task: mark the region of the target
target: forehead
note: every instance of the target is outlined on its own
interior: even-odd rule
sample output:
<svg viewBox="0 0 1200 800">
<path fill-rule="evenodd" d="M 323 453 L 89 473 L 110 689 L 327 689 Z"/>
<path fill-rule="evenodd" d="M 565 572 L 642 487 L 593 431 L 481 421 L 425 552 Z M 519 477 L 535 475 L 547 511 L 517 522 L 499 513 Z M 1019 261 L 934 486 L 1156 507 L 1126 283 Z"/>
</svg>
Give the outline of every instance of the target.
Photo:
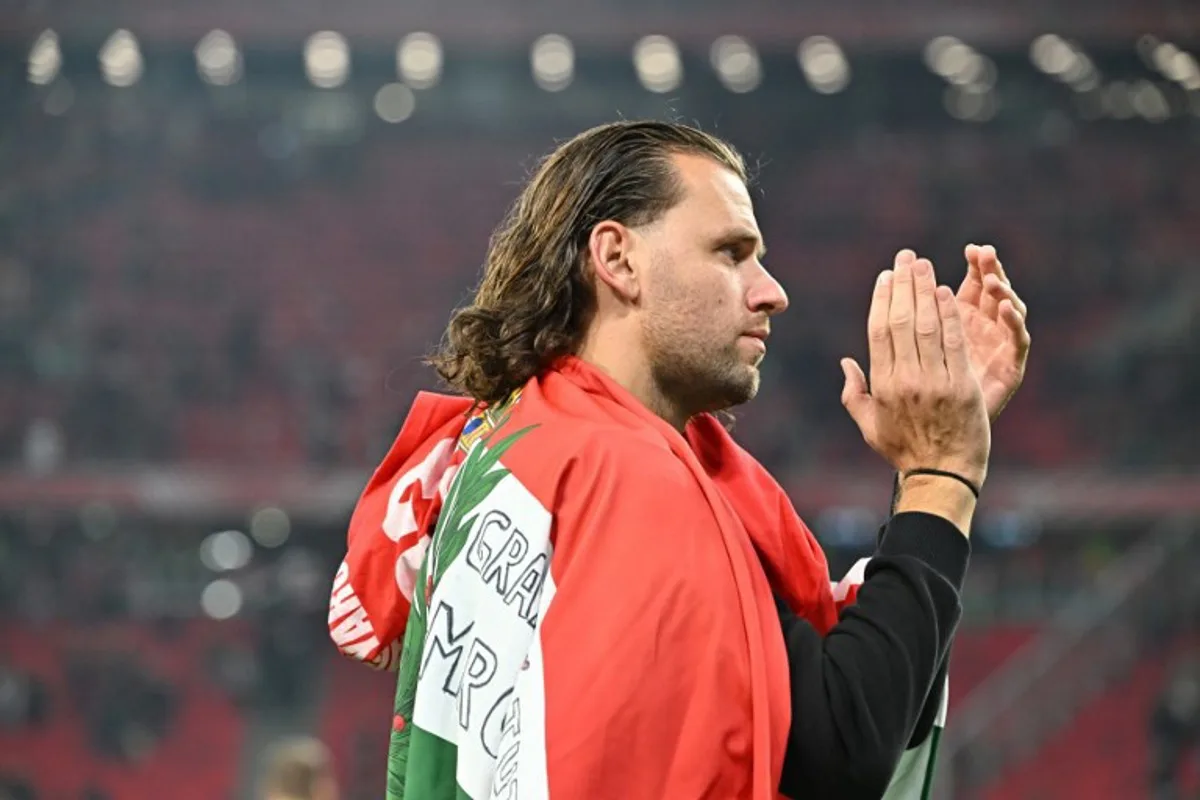
<svg viewBox="0 0 1200 800">
<path fill-rule="evenodd" d="M 673 157 L 683 188 L 682 198 L 673 211 L 678 211 L 680 216 L 689 217 L 689 222 L 702 221 L 713 227 L 746 226 L 757 232 L 752 201 L 746 186 L 737 174 L 709 157 L 689 154 L 680 154 Z"/>
</svg>

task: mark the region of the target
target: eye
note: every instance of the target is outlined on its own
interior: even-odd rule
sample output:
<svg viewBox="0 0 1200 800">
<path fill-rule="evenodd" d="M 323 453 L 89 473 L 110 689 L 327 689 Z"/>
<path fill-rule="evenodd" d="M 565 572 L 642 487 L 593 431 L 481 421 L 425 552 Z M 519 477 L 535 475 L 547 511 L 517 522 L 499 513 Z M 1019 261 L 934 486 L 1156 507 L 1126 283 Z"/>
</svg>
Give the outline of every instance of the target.
<svg viewBox="0 0 1200 800">
<path fill-rule="evenodd" d="M 740 245 L 733 243 L 720 246 L 718 251 L 734 263 L 740 263 L 743 259 L 743 249 Z"/>
</svg>

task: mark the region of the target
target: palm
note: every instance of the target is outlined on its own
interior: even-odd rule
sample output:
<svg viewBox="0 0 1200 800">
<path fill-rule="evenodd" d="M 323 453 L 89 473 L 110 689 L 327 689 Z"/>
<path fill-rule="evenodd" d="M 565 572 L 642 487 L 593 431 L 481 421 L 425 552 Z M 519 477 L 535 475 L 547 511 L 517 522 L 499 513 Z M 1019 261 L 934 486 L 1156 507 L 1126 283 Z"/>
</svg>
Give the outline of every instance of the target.
<svg viewBox="0 0 1200 800">
<path fill-rule="evenodd" d="M 973 245 L 967 247 L 968 273 L 956 295 L 967 341 L 970 363 L 979 381 L 989 417 L 994 421 L 1019 387 L 1024 377 L 1029 348 L 1029 335 L 1025 325 L 1025 305 L 1012 289 L 992 247 L 980 248 Z"/>
</svg>

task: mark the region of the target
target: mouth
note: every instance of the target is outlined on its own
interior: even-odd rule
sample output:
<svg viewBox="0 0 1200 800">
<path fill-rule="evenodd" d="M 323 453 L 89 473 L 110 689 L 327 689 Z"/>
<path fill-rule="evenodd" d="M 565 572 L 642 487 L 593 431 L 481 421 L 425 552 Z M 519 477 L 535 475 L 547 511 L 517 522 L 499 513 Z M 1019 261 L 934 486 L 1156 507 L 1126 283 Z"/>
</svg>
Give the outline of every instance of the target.
<svg viewBox="0 0 1200 800">
<path fill-rule="evenodd" d="M 749 341 L 755 349 L 765 353 L 767 348 L 766 345 L 766 334 L 747 333 L 742 335 L 741 338 Z"/>
<path fill-rule="evenodd" d="M 765 343 L 766 340 L 769 336 L 769 330 L 762 328 L 757 328 L 743 333 L 742 335 L 748 338 L 756 339 Z"/>
</svg>

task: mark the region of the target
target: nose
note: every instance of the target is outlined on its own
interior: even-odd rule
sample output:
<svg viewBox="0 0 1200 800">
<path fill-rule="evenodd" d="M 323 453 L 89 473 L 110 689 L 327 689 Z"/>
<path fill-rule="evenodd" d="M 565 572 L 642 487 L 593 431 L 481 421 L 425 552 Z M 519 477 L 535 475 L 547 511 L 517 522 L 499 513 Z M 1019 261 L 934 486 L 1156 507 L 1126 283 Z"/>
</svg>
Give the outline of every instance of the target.
<svg viewBox="0 0 1200 800">
<path fill-rule="evenodd" d="M 773 315 L 783 312 L 788 306 L 789 302 L 787 294 L 781 285 L 762 264 L 757 263 L 747 292 L 747 303 L 751 311 Z"/>
</svg>

